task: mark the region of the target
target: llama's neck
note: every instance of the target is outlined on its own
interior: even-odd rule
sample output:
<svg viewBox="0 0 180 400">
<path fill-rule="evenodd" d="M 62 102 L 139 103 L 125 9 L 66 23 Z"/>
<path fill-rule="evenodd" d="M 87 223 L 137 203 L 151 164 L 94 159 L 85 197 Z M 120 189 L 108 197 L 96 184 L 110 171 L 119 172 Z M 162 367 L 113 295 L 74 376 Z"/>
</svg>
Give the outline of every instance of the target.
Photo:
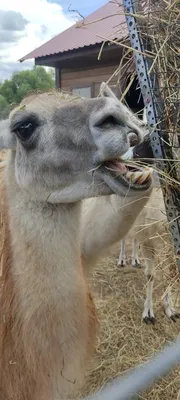
<svg viewBox="0 0 180 400">
<path fill-rule="evenodd" d="M 89 334 L 92 303 L 89 299 L 88 289 L 85 281 L 81 264 L 80 243 L 80 210 L 81 204 L 76 204 L 65 206 L 35 203 L 27 200 L 17 186 L 12 174 L 8 172 L 8 183 L 6 188 L 8 203 L 9 224 L 12 260 L 9 278 L 13 283 L 13 291 L 15 295 L 15 300 L 10 312 L 16 316 L 17 338 L 16 350 L 19 345 L 19 337 L 22 337 L 24 349 L 18 352 L 27 352 L 26 359 L 36 372 L 40 371 L 39 386 L 42 387 L 42 379 L 46 379 L 47 375 L 52 377 L 50 384 L 52 388 L 55 381 L 59 383 L 61 394 L 68 392 L 75 388 L 73 382 L 79 383 L 83 377 L 85 363 L 88 355 L 90 342 Z M 41 357 L 41 366 L 38 358 Z"/>
<path fill-rule="evenodd" d="M 55 205 L 33 202 L 28 200 L 18 188 L 14 191 L 16 185 L 11 176 L 7 189 L 9 213 L 9 222 L 11 235 L 13 258 L 13 271 L 21 287 L 27 286 L 27 290 L 36 285 L 39 295 L 41 290 L 45 294 L 49 288 L 51 295 L 57 296 L 56 287 L 59 294 L 63 295 L 63 292 L 67 290 L 71 291 L 74 286 L 81 268 L 80 257 L 80 210 L 81 204 L 77 203 L 69 205 Z"/>
</svg>

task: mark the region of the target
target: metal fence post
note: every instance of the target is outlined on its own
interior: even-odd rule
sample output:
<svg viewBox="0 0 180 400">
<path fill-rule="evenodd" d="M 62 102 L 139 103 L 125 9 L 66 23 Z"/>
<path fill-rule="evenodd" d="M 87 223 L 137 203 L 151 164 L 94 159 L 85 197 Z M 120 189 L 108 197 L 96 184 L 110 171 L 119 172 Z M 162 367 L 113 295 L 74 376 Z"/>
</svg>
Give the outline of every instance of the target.
<svg viewBox="0 0 180 400">
<path fill-rule="evenodd" d="M 165 374 L 169 373 L 173 367 L 177 366 L 180 362 L 180 341 L 179 339 L 174 343 L 172 343 L 166 346 L 162 351 L 155 355 L 152 359 L 145 363 L 141 365 L 134 368 L 131 373 L 125 374 L 120 378 L 114 379 L 112 383 L 109 383 L 102 389 L 94 395 L 88 397 L 83 400 L 121 400 L 138 399 L 138 393 L 145 389 L 146 389 L 157 381 Z"/>
<path fill-rule="evenodd" d="M 123 0 L 131 45 L 135 49 L 134 54 L 135 66 L 146 110 L 147 120 L 151 133 L 150 138 L 153 152 L 158 168 L 166 173 L 171 177 L 175 177 L 178 181 L 175 170 L 172 173 L 172 167 L 170 162 L 168 162 L 168 158 L 173 160 L 173 153 L 167 143 L 169 139 L 163 121 L 163 100 L 161 96 L 156 75 L 153 71 L 149 74 L 149 71 L 152 64 L 150 57 L 146 57 L 141 53 L 145 53 L 145 47 L 142 40 L 141 34 L 141 29 L 134 15 L 139 5 L 139 0 Z M 162 183 L 162 179 L 161 179 L 161 184 L 169 226 L 174 242 L 175 254 L 177 258 L 177 263 L 180 273 L 180 184 L 173 187 L 167 182 L 165 187 Z"/>
</svg>

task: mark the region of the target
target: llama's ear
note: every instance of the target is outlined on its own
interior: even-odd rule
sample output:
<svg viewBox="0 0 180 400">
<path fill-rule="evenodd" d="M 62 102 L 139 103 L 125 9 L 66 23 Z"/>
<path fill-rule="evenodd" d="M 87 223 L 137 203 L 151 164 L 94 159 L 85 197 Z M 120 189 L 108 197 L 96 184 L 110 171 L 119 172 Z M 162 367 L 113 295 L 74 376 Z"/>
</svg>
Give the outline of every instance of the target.
<svg viewBox="0 0 180 400">
<path fill-rule="evenodd" d="M 16 140 L 15 136 L 13 136 L 10 132 L 9 125 L 9 121 L 8 119 L 6 120 L 1 120 L 0 123 L 0 149 L 14 149 L 16 145 Z"/>
<path fill-rule="evenodd" d="M 100 95 L 103 97 L 108 97 L 115 98 L 117 101 L 117 98 L 113 92 L 105 82 L 102 82 L 100 86 Z"/>
</svg>

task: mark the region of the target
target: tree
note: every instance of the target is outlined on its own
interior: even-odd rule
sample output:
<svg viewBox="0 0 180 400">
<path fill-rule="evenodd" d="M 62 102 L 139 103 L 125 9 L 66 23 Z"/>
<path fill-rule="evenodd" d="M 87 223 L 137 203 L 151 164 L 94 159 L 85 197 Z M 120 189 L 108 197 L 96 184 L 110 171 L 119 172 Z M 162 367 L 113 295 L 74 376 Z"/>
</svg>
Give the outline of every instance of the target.
<svg viewBox="0 0 180 400">
<path fill-rule="evenodd" d="M 16 88 L 12 80 L 5 80 L 3 84 L 0 87 L 0 95 L 6 100 L 8 104 L 14 103 L 15 102 L 16 94 Z"/>
<path fill-rule="evenodd" d="M 54 82 L 55 82 L 55 68 L 49 68 L 49 73 Z"/>
<path fill-rule="evenodd" d="M 10 107 L 5 98 L 1 95 L 0 96 L 0 120 L 3 119 L 7 118 L 10 111 Z"/>
<path fill-rule="evenodd" d="M 43 67 L 39 66 L 35 66 L 32 70 L 26 70 L 14 73 L 10 80 L 5 80 L 0 86 L 0 94 L 7 102 L 9 104 L 15 103 L 16 104 L 20 103 L 23 98 L 29 93 L 34 91 L 36 92 L 38 91 L 43 92 L 55 87 L 55 82 L 53 78 L 52 72 L 47 72 Z"/>
</svg>

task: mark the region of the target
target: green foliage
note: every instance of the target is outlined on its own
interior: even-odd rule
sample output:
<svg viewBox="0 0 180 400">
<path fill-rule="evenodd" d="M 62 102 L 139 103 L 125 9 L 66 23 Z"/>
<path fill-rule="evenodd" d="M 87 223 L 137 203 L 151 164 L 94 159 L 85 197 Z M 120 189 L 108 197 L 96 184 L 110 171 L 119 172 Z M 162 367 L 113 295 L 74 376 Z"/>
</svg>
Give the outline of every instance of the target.
<svg viewBox="0 0 180 400">
<path fill-rule="evenodd" d="M 1 116 L 7 114 L 7 110 L 10 110 L 10 105 L 15 104 L 19 104 L 23 98 L 31 92 L 42 92 L 46 91 L 55 87 L 54 75 L 52 70 L 47 72 L 43 67 L 39 66 L 35 66 L 32 70 L 26 70 L 14 73 L 10 80 L 5 80 L 0 86 L 0 119 L 5 118 Z"/>
<path fill-rule="evenodd" d="M 7 103 L 11 104 L 12 102 L 13 104 L 15 96 L 16 90 L 16 88 L 13 81 L 11 80 L 5 80 L 3 84 L 0 87 L 0 94 L 6 99 Z"/>
<path fill-rule="evenodd" d="M 0 119 L 4 119 L 7 118 L 8 115 L 10 111 L 10 107 L 5 98 L 1 95 L 0 96 Z"/>
</svg>

